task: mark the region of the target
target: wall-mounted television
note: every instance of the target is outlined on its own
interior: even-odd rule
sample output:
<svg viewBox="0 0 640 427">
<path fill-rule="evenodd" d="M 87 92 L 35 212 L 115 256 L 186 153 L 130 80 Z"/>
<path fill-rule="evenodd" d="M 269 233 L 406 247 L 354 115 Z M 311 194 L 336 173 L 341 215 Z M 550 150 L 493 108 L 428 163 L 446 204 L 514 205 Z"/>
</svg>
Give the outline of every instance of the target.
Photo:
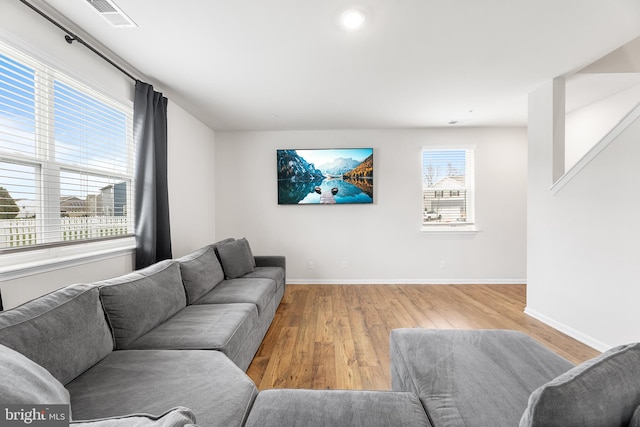
<svg viewBox="0 0 640 427">
<path fill-rule="evenodd" d="M 368 204 L 373 203 L 373 148 L 340 148 L 338 149 L 277 149 L 277 164 L 278 204 L 284 205 L 293 204 Z"/>
</svg>

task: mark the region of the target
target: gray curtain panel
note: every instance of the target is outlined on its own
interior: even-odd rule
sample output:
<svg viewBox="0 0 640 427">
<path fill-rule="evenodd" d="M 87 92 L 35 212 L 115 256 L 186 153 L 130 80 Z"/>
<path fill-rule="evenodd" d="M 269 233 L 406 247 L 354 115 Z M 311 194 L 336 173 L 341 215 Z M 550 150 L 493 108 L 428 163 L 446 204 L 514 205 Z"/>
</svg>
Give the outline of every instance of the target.
<svg viewBox="0 0 640 427">
<path fill-rule="evenodd" d="M 133 128 L 135 142 L 137 146 L 135 192 L 136 269 L 142 268 L 164 259 L 172 258 L 169 217 L 168 187 L 167 178 L 167 98 L 160 93 L 153 90 L 153 86 L 137 80 L 135 88 Z"/>
</svg>

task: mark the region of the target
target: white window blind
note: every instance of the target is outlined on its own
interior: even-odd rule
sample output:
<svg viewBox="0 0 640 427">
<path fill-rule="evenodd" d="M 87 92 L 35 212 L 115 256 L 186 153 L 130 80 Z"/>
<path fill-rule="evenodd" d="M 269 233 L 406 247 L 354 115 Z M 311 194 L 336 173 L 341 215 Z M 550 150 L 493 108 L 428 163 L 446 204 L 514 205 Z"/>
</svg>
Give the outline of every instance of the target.
<svg viewBox="0 0 640 427">
<path fill-rule="evenodd" d="M 422 153 L 422 225 L 424 230 L 474 230 L 475 218 L 475 152 L 473 147 L 464 147 L 462 148 L 423 148 Z"/>
<path fill-rule="evenodd" d="M 132 105 L 124 105 L 5 45 L 0 44 L 0 253 L 21 249 L 51 245 L 83 243 L 97 239 L 111 239 L 133 234 L 133 208 L 134 150 L 132 132 Z"/>
</svg>

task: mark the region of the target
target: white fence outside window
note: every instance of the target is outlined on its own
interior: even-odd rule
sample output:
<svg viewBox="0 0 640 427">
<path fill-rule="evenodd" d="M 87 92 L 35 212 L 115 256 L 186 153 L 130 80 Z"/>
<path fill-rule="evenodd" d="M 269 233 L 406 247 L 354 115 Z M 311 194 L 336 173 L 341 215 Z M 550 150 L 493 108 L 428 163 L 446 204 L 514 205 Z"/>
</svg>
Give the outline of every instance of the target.
<svg viewBox="0 0 640 427">
<path fill-rule="evenodd" d="M 61 241 L 71 241 L 102 238 L 122 236 L 131 234 L 129 219 L 124 216 L 96 216 L 92 217 L 79 217 L 61 218 Z M 35 245 L 39 243 L 39 226 L 37 219 L 6 219 L 0 221 L 0 249 L 15 248 Z"/>
</svg>

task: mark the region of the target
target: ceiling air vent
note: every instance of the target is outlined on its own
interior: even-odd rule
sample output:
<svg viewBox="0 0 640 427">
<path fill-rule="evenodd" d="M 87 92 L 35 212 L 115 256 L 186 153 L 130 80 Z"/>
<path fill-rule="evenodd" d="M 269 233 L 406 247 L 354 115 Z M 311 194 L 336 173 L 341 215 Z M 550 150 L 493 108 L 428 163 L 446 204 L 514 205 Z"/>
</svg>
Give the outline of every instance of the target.
<svg viewBox="0 0 640 427">
<path fill-rule="evenodd" d="M 87 3 L 93 7 L 99 14 L 113 26 L 118 28 L 137 27 L 134 21 L 128 16 L 111 0 L 87 0 Z"/>
</svg>

